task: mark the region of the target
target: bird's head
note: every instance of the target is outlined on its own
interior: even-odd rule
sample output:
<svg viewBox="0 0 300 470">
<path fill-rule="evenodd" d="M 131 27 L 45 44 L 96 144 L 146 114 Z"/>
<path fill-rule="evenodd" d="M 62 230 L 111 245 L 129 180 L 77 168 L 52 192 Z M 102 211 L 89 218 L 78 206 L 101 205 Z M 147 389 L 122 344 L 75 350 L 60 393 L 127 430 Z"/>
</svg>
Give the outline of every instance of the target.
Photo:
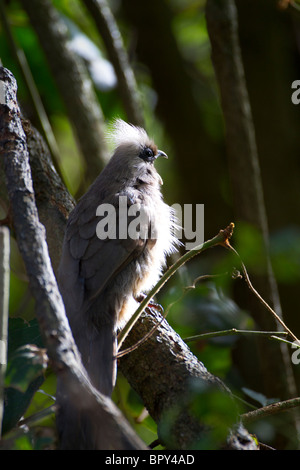
<svg viewBox="0 0 300 470">
<path fill-rule="evenodd" d="M 114 123 L 114 127 L 110 136 L 115 146 L 115 151 L 113 157 L 118 159 L 118 161 L 130 167 L 136 168 L 145 165 L 152 165 L 158 157 L 168 158 L 166 154 L 163 151 L 159 150 L 155 143 L 149 137 L 144 129 L 129 124 L 118 118 Z"/>
</svg>

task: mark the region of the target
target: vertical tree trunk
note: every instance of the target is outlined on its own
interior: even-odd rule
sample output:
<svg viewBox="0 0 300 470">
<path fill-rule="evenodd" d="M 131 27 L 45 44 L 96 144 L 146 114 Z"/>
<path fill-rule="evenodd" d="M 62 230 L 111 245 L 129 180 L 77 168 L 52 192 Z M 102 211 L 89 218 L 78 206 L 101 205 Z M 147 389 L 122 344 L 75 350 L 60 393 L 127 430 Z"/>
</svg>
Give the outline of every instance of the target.
<svg viewBox="0 0 300 470">
<path fill-rule="evenodd" d="M 244 221 L 257 228 L 262 235 L 264 246 L 264 257 L 260 262 L 264 268 L 264 276 L 252 273 L 252 280 L 257 289 L 264 299 L 272 306 L 280 317 L 281 309 L 277 287 L 269 257 L 269 233 L 256 142 L 255 133 L 245 79 L 238 37 L 238 27 L 236 7 L 233 0 L 208 0 L 206 8 L 207 25 L 212 47 L 212 57 L 220 90 L 222 107 L 225 119 L 227 150 L 229 169 L 232 185 L 237 226 L 239 221 Z M 258 345 L 260 353 L 261 378 L 264 385 L 264 391 L 268 397 L 278 396 L 284 399 L 295 396 L 297 392 L 287 346 L 262 342 L 258 341 Z M 250 312 L 261 329 L 279 329 L 278 324 L 265 308 L 255 299 L 251 295 L 247 297 Z"/>
</svg>

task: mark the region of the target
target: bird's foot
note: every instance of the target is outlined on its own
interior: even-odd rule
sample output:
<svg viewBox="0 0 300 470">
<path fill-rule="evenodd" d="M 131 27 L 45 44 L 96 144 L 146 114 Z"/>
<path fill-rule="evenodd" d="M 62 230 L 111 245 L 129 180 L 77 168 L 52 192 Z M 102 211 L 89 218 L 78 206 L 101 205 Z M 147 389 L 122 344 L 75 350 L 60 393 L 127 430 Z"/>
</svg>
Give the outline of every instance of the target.
<svg viewBox="0 0 300 470">
<path fill-rule="evenodd" d="M 164 310 L 162 306 L 159 304 L 155 302 L 151 299 L 147 306 L 148 308 L 152 308 L 159 311 L 162 315 L 164 311 Z M 146 294 L 142 293 L 139 293 L 135 298 L 136 301 L 140 303 L 146 298 Z"/>
</svg>

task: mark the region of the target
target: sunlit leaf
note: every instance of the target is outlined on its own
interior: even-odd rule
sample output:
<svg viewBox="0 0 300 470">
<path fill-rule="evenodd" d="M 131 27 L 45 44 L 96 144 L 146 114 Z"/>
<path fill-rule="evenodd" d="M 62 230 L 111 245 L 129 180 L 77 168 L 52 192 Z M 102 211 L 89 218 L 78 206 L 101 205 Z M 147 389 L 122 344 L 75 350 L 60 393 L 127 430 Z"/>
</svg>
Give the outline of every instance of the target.
<svg viewBox="0 0 300 470">
<path fill-rule="evenodd" d="M 5 380 L 5 387 L 12 387 L 22 392 L 26 391 L 30 383 L 34 381 L 38 376 L 42 375 L 47 366 L 48 359 L 45 350 L 39 348 L 34 345 L 26 345 L 17 349 L 8 362 Z"/>
</svg>

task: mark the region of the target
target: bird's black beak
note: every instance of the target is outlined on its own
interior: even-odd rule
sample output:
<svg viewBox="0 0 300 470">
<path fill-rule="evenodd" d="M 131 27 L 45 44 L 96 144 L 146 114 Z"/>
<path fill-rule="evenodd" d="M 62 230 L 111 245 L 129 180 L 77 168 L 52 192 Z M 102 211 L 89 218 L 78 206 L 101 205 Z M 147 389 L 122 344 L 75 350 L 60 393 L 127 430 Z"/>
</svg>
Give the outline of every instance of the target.
<svg viewBox="0 0 300 470">
<path fill-rule="evenodd" d="M 166 153 L 160 150 L 158 150 L 155 156 L 155 158 L 162 157 L 168 159 L 168 157 Z"/>
</svg>

